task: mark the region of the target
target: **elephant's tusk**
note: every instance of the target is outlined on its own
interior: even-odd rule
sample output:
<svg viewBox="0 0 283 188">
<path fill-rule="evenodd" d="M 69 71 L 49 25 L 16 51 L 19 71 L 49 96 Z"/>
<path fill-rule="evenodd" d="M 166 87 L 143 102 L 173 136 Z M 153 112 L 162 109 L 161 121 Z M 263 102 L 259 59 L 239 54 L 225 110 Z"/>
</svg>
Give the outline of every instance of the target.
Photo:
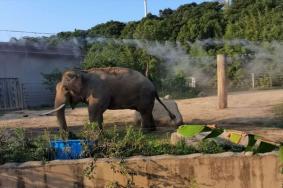
<svg viewBox="0 0 283 188">
<path fill-rule="evenodd" d="M 51 114 L 63 108 L 63 106 L 64 108 L 66 104 L 63 104 L 61 105 L 55 109 L 51 110 L 52 111 L 45 112 L 39 115 L 42 116 L 43 116 Z"/>
</svg>

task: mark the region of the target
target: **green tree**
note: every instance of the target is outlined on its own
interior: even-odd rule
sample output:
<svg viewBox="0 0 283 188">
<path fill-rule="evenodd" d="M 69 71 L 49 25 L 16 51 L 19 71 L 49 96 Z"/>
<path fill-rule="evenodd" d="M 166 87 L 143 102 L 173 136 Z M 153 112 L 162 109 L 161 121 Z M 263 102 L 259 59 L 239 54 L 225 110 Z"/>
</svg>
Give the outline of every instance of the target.
<svg viewBox="0 0 283 188">
<path fill-rule="evenodd" d="M 163 33 L 159 26 L 160 25 L 160 21 L 155 19 L 146 19 L 140 23 L 137 27 L 134 34 L 133 33 L 134 38 L 139 39 L 156 40 L 161 40 L 162 38 Z"/>
<path fill-rule="evenodd" d="M 241 38 L 256 41 L 262 41 L 283 40 L 283 33 L 281 32 L 283 28 L 283 2 L 276 0 L 250 0 L 246 1 L 240 0 L 236 0 L 231 8 L 230 8 L 225 12 L 225 16 L 228 22 L 226 30 L 225 37 L 229 39 L 237 38 Z"/>
<path fill-rule="evenodd" d="M 224 35 L 225 27 L 225 22 L 223 14 L 223 12 L 220 5 L 216 3 L 203 3 L 197 7 L 193 7 L 191 11 L 190 16 L 186 22 L 181 28 L 179 33 L 177 39 L 178 40 L 184 43 L 187 41 L 192 41 L 205 39 L 212 38 L 220 38 Z"/>
<path fill-rule="evenodd" d="M 92 46 L 89 51 L 84 60 L 83 67 L 87 69 L 94 67 L 112 67 L 117 66 L 131 68 L 139 71 L 144 74 L 146 73 L 146 69 L 148 64 L 149 72 L 149 77 L 157 82 L 162 70 L 161 71 L 160 64 L 160 60 L 148 54 L 145 50 L 133 47 L 128 45 L 116 44 L 112 41 L 107 42 L 109 43 L 97 43 Z"/>
<path fill-rule="evenodd" d="M 127 24 L 121 32 L 120 38 L 125 39 L 132 39 L 134 38 L 133 34 L 134 35 L 137 25 L 138 27 L 139 22 L 131 22 L 127 23 Z"/>
<path fill-rule="evenodd" d="M 126 24 L 121 22 L 115 21 L 111 21 L 101 24 L 99 24 L 89 30 L 88 31 L 88 36 L 91 37 L 98 37 L 115 38 L 119 38 L 119 35 L 120 37 L 122 31 L 126 25 Z"/>
</svg>

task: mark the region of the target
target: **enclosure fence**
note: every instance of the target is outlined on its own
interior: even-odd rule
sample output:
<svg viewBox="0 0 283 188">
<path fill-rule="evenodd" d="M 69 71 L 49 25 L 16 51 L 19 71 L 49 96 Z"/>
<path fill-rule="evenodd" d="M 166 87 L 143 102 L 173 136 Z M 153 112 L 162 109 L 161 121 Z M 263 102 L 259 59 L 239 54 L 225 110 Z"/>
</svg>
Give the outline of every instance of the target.
<svg viewBox="0 0 283 188">
<path fill-rule="evenodd" d="M 52 106 L 54 102 L 55 92 L 55 88 L 54 91 L 47 90 L 45 85 L 41 82 L 25 82 L 22 84 L 23 90 L 24 99 L 26 107 L 30 108 L 31 107 L 39 107 Z"/>
<path fill-rule="evenodd" d="M 51 91 L 47 89 L 45 85 L 44 86 L 42 82 L 28 82 L 20 83 L 19 79 L 17 78 L 0 78 L 0 111 L 20 110 L 26 108 L 52 106 L 54 102 L 55 92 L 56 91 Z"/>
<path fill-rule="evenodd" d="M 22 83 L 16 78 L 0 78 L 0 111 L 19 110 L 25 108 L 40 107 L 53 106 L 55 94 L 55 87 L 53 92 L 45 86 L 42 82 L 26 82 Z M 163 96 L 170 95 L 174 99 L 188 98 L 215 95 L 217 91 L 217 81 L 216 76 L 205 82 L 200 78 L 192 77 L 186 77 L 182 79 L 166 79 L 161 81 L 160 85 L 156 86 L 160 97 L 165 97 Z M 227 86 L 228 92 L 241 91 L 245 91 L 267 89 L 274 89 L 283 88 L 283 74 L 276 74 L 262 73 L 260 74 L 250 73 L 236 79 L 232 80 L 228 80 Z"/>
<path fill-rule="evenodd" d="M 171 80 L 163 80 L 158 88 L 158 91 L 161 97 L 169 95 L 173 98 L 188 98 L 200 96 L 215 95 L 217 92 L 217 80 L 216 76 L 204 82 L 202 78 L 190 77 L 186 77 L 182 80 L 173 81 Z M 232 80 L 228 78 L 227 83 L 228 92 L 247 91 L 257 90 L 274 89 L 278 89 L 283 88 L 283 74 L 278 74 L 262 73 L 258 74 L 254 73 L 249 73 Z"/>
<path fill-rule="evenodd" d="M 0 78 L 0 111 L 12 110 L 16 110 L 23 109 L 24 107 L 24 103 L 22 86 L 17 78 Z"/>
</svg>

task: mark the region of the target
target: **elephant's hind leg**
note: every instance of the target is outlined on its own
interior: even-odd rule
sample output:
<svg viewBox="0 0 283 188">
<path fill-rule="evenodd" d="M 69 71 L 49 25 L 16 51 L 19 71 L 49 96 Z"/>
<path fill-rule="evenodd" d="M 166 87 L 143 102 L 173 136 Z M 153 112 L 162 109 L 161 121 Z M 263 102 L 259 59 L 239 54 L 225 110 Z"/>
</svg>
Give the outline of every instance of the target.
<svg viewBox="0 0 283 188">
<path fill-rule="evenodd" d="M 145 112 L 140 112 L 142 121 L 142 129 L 144 132 L 155 131 L 156 129 L 152 113 L 152 111 L 147 111 Z"/>
</svg>

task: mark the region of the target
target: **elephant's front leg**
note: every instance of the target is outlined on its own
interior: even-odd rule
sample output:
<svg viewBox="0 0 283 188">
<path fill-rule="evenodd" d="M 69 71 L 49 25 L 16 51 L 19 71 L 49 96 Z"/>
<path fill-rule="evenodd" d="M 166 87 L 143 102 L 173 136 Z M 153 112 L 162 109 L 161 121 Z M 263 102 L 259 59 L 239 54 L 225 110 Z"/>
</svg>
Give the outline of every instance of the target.
<svg viewBox="0 0 283 188">
<path fill-rule="evenodd" d="M 98 125 L 100 129 L 102 129 L 103 117 L 103 112 L 100 111 L 96 106 L 97 105 L 89 105 L 88 110 L 89 116 L 89 120 L 92 124 L 92 122 L 96 122 Z"/>
<path fill-rule="evenodd" d="M 88 110 L 89 116 L 89 121 L 92 122 L 97 122 L 98 125 L 101 130 L 102 128 L 103 118 L 103 114 L 107 108 L 107 102 L 104 100 L 100 100 L 96 99 L 89 102 Z"/>
</svg>

